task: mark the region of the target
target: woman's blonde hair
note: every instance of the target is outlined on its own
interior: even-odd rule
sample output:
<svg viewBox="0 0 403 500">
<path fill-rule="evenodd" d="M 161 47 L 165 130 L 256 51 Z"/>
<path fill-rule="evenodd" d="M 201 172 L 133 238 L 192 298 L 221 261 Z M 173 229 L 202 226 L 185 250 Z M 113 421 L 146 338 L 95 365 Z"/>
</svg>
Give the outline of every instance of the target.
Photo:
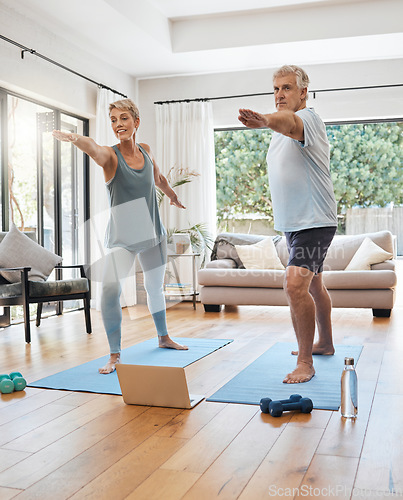
<svg viewBox="0 0 403 500">
<path fill-rule="evenodd" d="M 306 72 L 301 68 L 297 66 L 293 65 L 285 65 L 280 68 L 274 72 L 273 77 L 273 83 L 276 78 L 280 76 L 284 76 L 290 74 L 296 74 L 296 81 L 297 87 L 301 89 L 308 88 L 310 81 L 308 76 Z M 305 99 L 306 101 L 308 98 L 308 94 L 307 92 Z"/>
<path fill-rule="evenodd" d="M 109 104 L 109 115 L 114 108 L 121 110 L 125 110 L 129 111 L 135 121 L 139 118 L 139 110 L 136 104 L 130 99 L 126 98 L 126 99 L 119 100 Z"/>
</svg>

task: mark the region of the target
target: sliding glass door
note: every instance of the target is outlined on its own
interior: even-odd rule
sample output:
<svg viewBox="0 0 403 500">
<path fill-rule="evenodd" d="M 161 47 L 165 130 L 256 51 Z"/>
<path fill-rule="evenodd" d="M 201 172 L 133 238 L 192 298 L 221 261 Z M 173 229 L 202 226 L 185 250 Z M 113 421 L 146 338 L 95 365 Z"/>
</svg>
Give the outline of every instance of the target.
<svg viewBox="0 0 403 500">
<path fill-rule="evenodd" d="M 4 92 L 0 101 L 2 108 L 2 127 L 6 126 L 7 130 L 1 135 L 2 165 L 2 180 L 8 185 L 6 190 L 3 186 L 1 205 L 3 230 L 8 230 L 11 224 L 15 224 L 21 231 L 33 231 L 39 243 L 49 250 L 62 256 L 64 265 L 77 264 L 88 251 L 85 238 L 78 238 L 79 229 L 89 217 L 88 200 L 88 158 L 70 143 L 61 143 L 53 139 L 52 132 L 55 128 L 88 135 L 88 121 L 82 118 L 66 114 L 57 109 L 48 107 L 19 96 L 8 94 L 4 99 Z M 63 270 L 63 278 L 77 277 L 77 270 Z M 64 303 L 64 307 L 72 308 L 76 305 Z M 55 277 L 62 277 L 59 270 Z M 54 306 L 43 309 L 54 309 Z"/>
<path fill-rule="evenodd" d="M 63 257 L 63 262 L 70 265 L 77 264 L 80 251 L 78 233 L 80 226 L 82 227 L 85 221 L 85 211 L 84 188 L 83 183 L 84 179 L 82 174 L 84 170 L 84 157 L 77 148 L 70 143 L 59 143 L 61 149 L 60 164 L 61 168 L 60 171 L 61 193 L 60 205 L 61 211 L 60 216 L 62 253 Z M 76 118 L 61 114 L 61 129 L 67 131 L 74 133 L 84 134 L 84 123 Z"/>
</svg>

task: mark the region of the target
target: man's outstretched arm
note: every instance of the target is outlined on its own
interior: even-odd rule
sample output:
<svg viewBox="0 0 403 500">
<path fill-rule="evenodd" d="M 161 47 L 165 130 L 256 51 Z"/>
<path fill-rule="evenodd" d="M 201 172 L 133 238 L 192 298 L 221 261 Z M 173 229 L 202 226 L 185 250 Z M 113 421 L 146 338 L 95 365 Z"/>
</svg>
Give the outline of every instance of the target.
<svg viewBox="0 0 403 500">
<path fill-rule="evenodd" d="M 304 141 L 304 128 L 302 119 L 292 111 L 286 110 L 280 111 L 270 114 L 261 114 L 248 109 L 240 109 L 238 118 L 247 128 L 269 128 L 276 132 L 300 141 Z"/>
</svg>

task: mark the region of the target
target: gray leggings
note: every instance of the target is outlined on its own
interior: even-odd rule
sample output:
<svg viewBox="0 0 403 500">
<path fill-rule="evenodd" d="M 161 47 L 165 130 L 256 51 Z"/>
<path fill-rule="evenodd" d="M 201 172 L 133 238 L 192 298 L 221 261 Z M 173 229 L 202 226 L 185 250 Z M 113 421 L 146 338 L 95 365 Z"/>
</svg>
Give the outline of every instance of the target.
<svg viewBox="0 0 403 500">
<path fill-rule="evenodd" d="M 121 333 L 122 311 L 120 304 L 120 298 L 122 290 L 122 283 L 129 274 L 134 264 L 134 260 L 137 253 L 119 247 L 111 249 L 105 257 L 105 262 L 102 286 L 101 313 L 110 348 L 110 353 L 119 353 L 121 349 Z M 147 304 L 156 326 L 158 335 L 167 335 L 166 320 L 166 307 L 163 286 L 166 263 L 166 240 L 164 239 L 161 243 L 151 248 L 138 253 L 138 258 L 144 274 L 144 284 L 147 294 Z"/>
</svg>

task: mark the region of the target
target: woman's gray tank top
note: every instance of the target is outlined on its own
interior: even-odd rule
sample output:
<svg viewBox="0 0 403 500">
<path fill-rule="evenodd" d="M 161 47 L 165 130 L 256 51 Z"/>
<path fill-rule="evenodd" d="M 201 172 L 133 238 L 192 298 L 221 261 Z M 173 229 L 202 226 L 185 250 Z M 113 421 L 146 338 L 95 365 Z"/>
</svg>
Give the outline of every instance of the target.
<svg viewBox="0 0 403 500">
<path fill-rule="evenodd" d="M 128 166 L 116 144 L 113 148 L 119 160 L 115 176 L 106 183 L 110 206 L 110 215 L 104 243 L 107 248 L 122 247 L 135 252 L 139 252 L 157 245 L 166 235 L 166 231 L 161 221 L 156 194 L 153 163 L 145 150 L 139 144 L 138 146 L 144 157 L 144 167 L 137 170 Z"/>
</svg>

